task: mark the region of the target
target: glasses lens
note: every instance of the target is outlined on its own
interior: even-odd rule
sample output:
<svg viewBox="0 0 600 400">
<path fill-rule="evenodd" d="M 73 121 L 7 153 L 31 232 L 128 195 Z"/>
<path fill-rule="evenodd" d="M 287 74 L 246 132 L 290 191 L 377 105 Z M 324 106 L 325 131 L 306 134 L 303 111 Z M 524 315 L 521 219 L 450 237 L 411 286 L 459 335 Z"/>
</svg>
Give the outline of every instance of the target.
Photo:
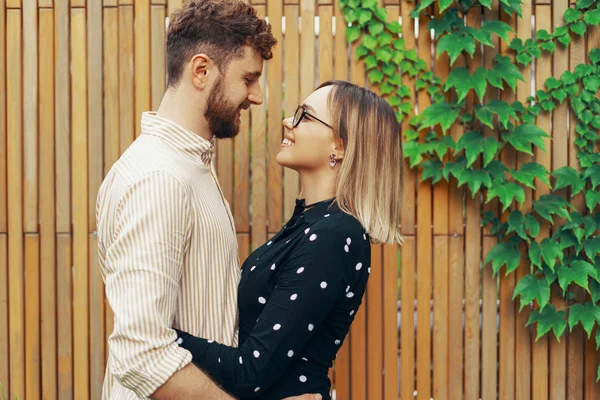
<svg viewBox="0 0 600 400">
<path fill-rule="evenodd" d="M 296 110 L 296 111 L 293 118 L 293 123 L 294 127 L 298 125 L 302 117 L 303 110 L 302 107 L 298 107 Z"/>
</svg>

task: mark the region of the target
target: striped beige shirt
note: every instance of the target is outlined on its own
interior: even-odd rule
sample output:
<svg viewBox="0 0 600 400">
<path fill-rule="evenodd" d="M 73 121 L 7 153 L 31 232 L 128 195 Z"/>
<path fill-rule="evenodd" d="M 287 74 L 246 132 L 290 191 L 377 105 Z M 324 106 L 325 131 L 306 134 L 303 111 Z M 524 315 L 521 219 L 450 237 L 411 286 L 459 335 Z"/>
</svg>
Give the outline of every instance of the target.
<svg viewBox="0 0 600 400">
<path fill-rule="evenodd" d="M 114 165 L 101 185 L 97 201 L 97 218 L 99 245 L 99 259 L 107 297 L 114 314 L 114 330 L 108 340 L 109 355 L 103 390 L 102 399 L 129 399 L 146 398 L 169 379 L 175 372 L 191 362 L 191 354 L 177 345 L 174 327 L 229 345 L 237 345 L 237 289 L 240 274 L 235 228 L 229 205 L 224 198 L 211 165 L 214 144 L 170 121 L 149 112 L 142 115 L 142 133 Z"/>
</svg>

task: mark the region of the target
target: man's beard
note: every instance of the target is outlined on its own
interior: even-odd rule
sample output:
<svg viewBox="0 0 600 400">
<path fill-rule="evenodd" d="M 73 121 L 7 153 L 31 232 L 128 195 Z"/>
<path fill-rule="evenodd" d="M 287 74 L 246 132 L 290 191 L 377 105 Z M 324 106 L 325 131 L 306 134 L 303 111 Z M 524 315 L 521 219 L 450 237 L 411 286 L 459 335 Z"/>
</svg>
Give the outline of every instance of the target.
<svg viewBox="0 0 600 400">
<path fill-rule="evenodd" d="M 205 117 L 208 122 L 209 128 L 214 137 L 218 139 L 233 138 L 239 133 L 239 126 L 237 114 L 239 107 L 235 107 L 230 104 L 225 97 L 223 90 L 223 80 L 219 79 L 214 85 L 208 99 L 204 114 Z"/>
</svg>

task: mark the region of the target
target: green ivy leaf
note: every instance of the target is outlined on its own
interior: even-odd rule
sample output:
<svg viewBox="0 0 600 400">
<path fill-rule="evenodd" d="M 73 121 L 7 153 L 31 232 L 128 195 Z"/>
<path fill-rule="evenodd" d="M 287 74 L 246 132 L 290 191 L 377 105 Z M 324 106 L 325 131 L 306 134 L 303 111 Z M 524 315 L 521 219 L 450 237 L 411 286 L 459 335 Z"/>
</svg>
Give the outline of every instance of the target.
<svg viewBox="0 0 600 400">
<path fill-rule="evenodd" d="M 567 97 L 568 96 L 566 91 L 562 89 L 557 89 L 559 90 L 555 90 L 552 92 L 552 96 L 560 103 L 562 103 Z"/>
<path fill-rule="evenodd" d="M 539 279 L 532 275 L 527 275 L 521 278 L 515 287 L 513 296 L 513 300 L 520 296 L 520 311 L 527 305 L 529 305 L 534 299 L 538 302 L 541 311 L 548 304 L 550 297 L 550 287 L 544 279 Z"/>
<path fill-rule="evenodd" d="M 475 107 L 475 114 L 478 119 L 484 124 L 491 128 L 492 129 L 494 129 L 493 120 L 493 115 L 492 113 L 487 107 L 481 106 L 478 103 Z"/>
<path fill-rule="evenodd" d="M 373 15 L 371 11 L 364 9 L 360 9 L 358 12 L 358 23 L 362 26 L 363 26 L 367 23 L 372 20 Z"/>
<path fill-rule="evenodd" d="M 363 35 L 362 40 L 362 45 L 364 46 L 368 49 L 374 52 L 377 46 L 377 40 L 371 36 L 369 35 Z"/>
<path fill-rule="evenodd" d="M 572 190 L 572 195 L 575 195 L 583 190 L 585 186 L 585 179 L 581 179 L 580 173 L 573 168 L 569 166 L 564 166 L 560 168 L 552 172 L 552 173 L 557 179 L 554 189 L 555 191 L 568 186 L 571 186 Z"/>
<path fill-rule="evenodd" d="M 392 93 L 393 93 L 394 89 L 395 89 L 393 85 L 386 81 L 385 81 L 381 84 L 380 88 L 381 94 L 384 95 L 388 95 Z"/>
<path fill-rule="evenodd" d="M 387 63 L 383 66 L 382 70 L 386 76 L 391 77 L 395 75 L 397 75 L 397 66 L 392 63 Z M 387 82 L 392 85 L 394 85 L 395 84 L 388 79 Z"/>
<path fill-rule="evenodd" d="M 422 11 L 426 9 L 433 4 L 434 0 L 422 0 L 419 4 L 410 14 L 412 18 L 418 18 L 418 17 Z"/>
<path fill-rule="evenodd" d="M 589 25 L 598 26 L 600 23 L 600 9 L 594 9 L 596 10 L 591 10 L 586 12 L 584 15 L 584 21 Z"/>
<path fill-rule="evenodd" d="M 562 35 L 557 37 L 557 40 L 566 47 L 567 46 L 570 44 L 571 40 L 570 34 L 566 33 Z"/>
<path fill-rule="evenodd" d="M 443 167 L 442 163 L 438 160 L 433 159 L 429 159 L 422 163 L 421 165 L 423 169 L 420 181 L 422 182 L 430 178 L 432 179 L 432 184 L 439 182 L 442 178 L 442 173 Z"/>
<path fill-rule="evenodd" d="M 500 147 L 500 143 L 493 137 L 483 137 L 480 131 L 469 131 L 461 136 L 458 141 L 455 149 L 457 152 L 465 149 L 467 163 L 466 167 L 470 167 L 477 159 L 480 153 L 484 153 L 484 167 L 488 165 L 494 158 Z"/>
<path fill-rule="evenodd" d="M 441 161 L 449 149 L 454 150 L 456 145 L 455 141 L 452 137 L 448 135 L 444 135 L 439 139 L 438 144 L 436 148 L 436 154 Z"/>
<path fill-rule="evenodd" d="M 552 215 L 557 215 L 566 219 L 570 221 L 570 217 L 568 209 L 573 207 L 562 197 L 554 195 L 542 195 L 538 200 L 534 200 L 533 203 L 534 210 L 543 218 L 547 220 L 552 224 L 553 222 Z"/>
<path fill-rule="evenodd" d="M 414 168 L 417 165 L 422 161 L 422 153 L 418 142 L 410 141 L 403 143 L 403 155 L 409 159 L 410 168 Z"/>
<path fill-rule="evenodd" d="M 457 101 L 460 102 L 466 97 L 469 91 L 472 87 L 472 78 L 470 73 L 468 69 L 464 67 L 457 67 L 452 70 L 448 76 L 444 90 L 447 91 L 451 88 L 454 87 L 458 95 Z"/>
<path fill-rule="evenodd" d="M 596 64 L 600 63 L 600 48 L 596 48 L 592 50 L 591 50 L 589 54 L 590 60 L 594 64 Z"/>
<path fill-rule="evenodd" d="M 442 13 L 455 1 L 453 0 L 439 0 L 439 12 Z"/>
<path fill-rule="evenodd" d="M 533 155 L 531 148 L 531 143 L 544 151 L 546 151 L 544 143 L 544 138 L 549 136 L 540 128 L 534 125 L 528 124 L 524 124 L 516 127 L 512 132 L 503 134 L 503 138 L 517 150 L 528 154 Z"/>
<path fill-rule="evenodd" d="M 441 103 L 434 103 L 425 110 L 422 115 L 421 128 L 428 128 L 440 124 L 445 133 L 455 121 L 460 113 L 460 109 L 451 104 L 443 102 Z"/>
<path fill-rule="evenodd" d="M 554 267 L 556 264 L 556 258 L 562 261 L 563 257 L 563 253 L 560 246 L 558 242 L 548 238 L 544 238 L 540 244 L 542 258 L 552 271 L 554 271 Z"/>
<path fill-rule="evenodd" d="M 352 8 L 346 8 L 344 11 L 344 18 L 347 23 L 353 23 L 357 21 L 358 17 L 356 11 Z"/>
<path fill-rule="evenodd" d="M 514 244 L 507 242 L 499 242 L 490 250 L 485 260 L 485 264 L 492 263 L 493 276 L 495 276 L 503 265 L 506 265 L 506 271 L 505 276 L 514 271 L 518 267 L 521 258 L 521 254 L 518 248 Z"/>
<path fill-rule="evenodd" d="M 564 310 L 557 311 L 553 304 L 549 304 L 543 309 L 537 309 L 532 312 L 526 325 L 527 326 L 537 322 L 537 330 L 536 341 L 552 329 L 558 341 L 559 341 L 567 326 L 566 313 Z"/>
<path fill-rule="evenodd" d="M 522 11 L 521 0 L 499 0 L 502 5 L 503 11 L 508 14 L 516 13 L 519 17 L 522 17 Z"/>
<path fill-rule="evenodd" d="M 591 178 L 592 186 L 592 190 L 595 190 L 598 185 L 600 185 L 600 164 L 595 164 L 584 171 L 583 175 L 585 179 Z"/>
<path fill-rule="evenodd" d="M 472 86 L 477 94 L 480 101 L 484 101 L 483 100 L 487 86 L 486 69 L 480 66 L 475 72 L 472 77 Z"/>
<path fill-rule="evenodd" d="M 491 6 L 492 0 L 479 0 L 480 4 L 486 7 L 491 10 Z"/>
<path fill-rule="evenodd" d="M 575 22 L 579 20 L 581 16 L 581 12 L 577 10 L 572 8 L 568 8 L 565 12 L 564 15 L 564 19 L 566 24 L 569 24 Z"/>
<path fill-rule="evenodd" d="M 507 234 L 512 232 L 516 232 L 518 236 L 524 240 L 529 241 L 528 235 L 526 234 L 524 220 L 522 212 L 519 210 L 513 210 L 510 214 L 508 220 L 508 225 Z"/>
<path fill-rule="evenodd" d="M 530 162 L 521 166 L 518 171 L 512 169 L 511 173 L 514 178 L 521 183 L 535 190 L 534 178 L 538 178 L 548 186 L 551 187 L 548 177 L 548 170 L 542 165 L 536 162 Z"/>
<path fill-rule="evenodd" d="M 398 21 L 393 21 L 388 24 L 388 30 L 393 34 L 397 34 L 401 33 L 401 26 Z"/>
<path fill-rule="evenodd" d="M 569 309 L 568 324 L 569 322 L 570 332 L 580 322 L 588 336 L 588 340 L 591 336 L 592 330 L 596 321 L 600 321 L 599 316 L 600 318 L 599 310 L 597 310 L 596 305 L 590 302 L 587 302 L 583 305 L 578 303 L 570 305 Z"/>
<path fill-rule="evenodd" d="M 542 264 L 541 259 L 541 248 L 538 242 L 534 241 L 533 240 L 530 244 L 529 250 L 528 252 L 529 258 L 532 264 L 540 268 Z"/>
<path fill-rule="evenodd" d="M 600 283 L 594 280 L 593 279 L 590 283 L 590 291 L 591 297 L 593 302 L 596 303 L 600 300 Z"/>
<path fill-rule="evenodd" d="M 374 11 L 375 16 L 382 22 L 385 23 L 387 23 L 388 16 L 387 11 L 385 8 L 381 7 L 377 7 Z"/>
<path fill-rule="evenodd" d="M 593 4 L 594 4 L 596 0 L 577 0 L 576 3 L 576 5 L 577 9 L 581 9 L 589 7 Z"/>
<path fill-rule="evenodd" d="M 515 91 L 517 80 L 525 81 L 519 70 L 510 59 L 510 58 L 506 56 L 496 55 L 495 59 L 495 63 L 492 69 L 488 70 L 487 75 L 488 81 L 494 86 L 503 89 L 501 82 L 503 80 Z"/>
<path fill-rule="evenodd" d="M 545 41 L 540 44 L 540 47 L 544 50 L 549 51 L 547 52 L 553 53 L 556 47 L 555 43 L 551 41 Z"/>
<path fill-rule="evenodd" d="M 392 54 L 388 47 L 384 47 L 382 48 L 378 48 L 376 51 L 376 58 L 384 63 L 388 63 L 392 59 Z"/>
<path fill-rule="evenodd" d="M 509 25 L 502 21 L 498 20 L 491 20 L 483 23 L 480 29 L 485 32 L 497 34 L 496 35 L 508 42 L 509 40 L 508 32 L 514 33 L 514 31 Z"/>
<path fill-rule="evenodd" d="M 373 55 L 369 55 L 364 59 L 365 65 L 367 70 L 372 70 L 372 69 L 377 67 L 378 65 L 378 61 Z"/>
<path fill-rule="evenodd" d="M 589 279 L 590 277 L 597 281 L 598 281 L 598 274 L 593 265 L 583 260 L 575 260 L 571 262 L 570 267 L 562 266 L 558 268 L 557 273 L 559 280 L 559 285 L 563 290 L 565 292 L 568 286 L 573 282 L 584 289 L 589 292 Z"/>
<path fill-rule="evenodd" d="M 386 46 L 392 43 L 393 41 L 393 36 L 390 34 L 385 32 L 380 34 L 379 34 L 377 38 L 378 43 L 382 46 Z"/>
<path fill-rule="evenodd" d="M 368 27 L 369 31 L 369 32 L 373 37 L 377 37 L 384 29 L 384 24 L 376 20 L 371 20 Z"/>
<path fill-rule="evenodd" d="M 600 192 L 591 190 L 585 193 L 586 206 L 587 206 L 590 211 L 591 212 L 592 212 L 595 206 L 600 203 Z"/>
<path fill-rule="evenodd" d="M 368 74 L 369 81 L 373 83 L 381 83 L 384 77 L 384 75 L 382 71 L 376 69 L 372 69 Z"/>
<path fill-rule="evenodd" d="M 525 225 L 529 232 L 529 235 L 534 238 L 537 237 L 540 231 L 540 225 L 533 213 L 528 213 L 525 217 Z"/>
<path fill-rule="evenodd" d="M 517 184 L 513 182 L 504 182 L 506 183 L 495 184 L 488 189 L 486 204 L 497 196 L 502 204 L 503 204 L 502 211 L 506 211 L 511 204 L 514 198 L 520 204 L 522 205 L 525 199 L 525 193 L 522 187 Z"/>
<path fill-rule="evenodd" d="M 570 30 L 578 35 L 583 37 L 584 36 L 587 29 L 585 22 L 581 21 L 580 21 L 570 25 Z"/>
<path fill-rule="evenodd" d="M 589 239 L 585 240 L 584 245 L 585 252 L 588 257 L 589 258 L 593 260 L 597 255 L 600 251 L 600 237 L 596 237 Z"/>
<path fill-rule="evenodd" d="M 497 114 L 500 122 L 505 129 L 507 129 L 510 116 L 517 120 L 516 110 L 510 105 L 506 102 L 502 100 L 497 99 L 493 99 L 488 102 L 485 106 L 488 110 L 495 114 Z"/>
<path fill-rule="evenodd" d="M 464 51 L 468 52 L 472 56 L 474 53 L 476 48 L 475 43 L 470 37 L 454 33 L 450 33 L 440 39 L 437 44 L 437 52 L 436 58 L 437 58 L 446 51 L 450 58 L 450 66 L 454 63 L 460 54 Z"/>
<path fill-rule="evenodd" d="M 351 43 L 355 41 L 360 37 L 361 33 L 361 29 L 357 26 L 351 26 L 346 29 L 346 39 L 348 43 Z M 359 53 L 357 48 L 357 56 L 361 57 L 360 56 Z M 363 47 L 364 49 L 364 46 L 360 46 L 358 47 Z"/>
<path fill-rule="evenodd" d="M 472 199 L 474 196 L 480 189 L 483 184 L 487 187 L 490 187 L 492 182 L 490 176 L 488 172 L 484 170 L 474 170 L 470 168 L 463 168 L 462 170 L 454 171 L 454 175 L 455 175 L 458 181 L 458 187 L 460 187 L 466 182 L 472 194 Z"/>
</svg>

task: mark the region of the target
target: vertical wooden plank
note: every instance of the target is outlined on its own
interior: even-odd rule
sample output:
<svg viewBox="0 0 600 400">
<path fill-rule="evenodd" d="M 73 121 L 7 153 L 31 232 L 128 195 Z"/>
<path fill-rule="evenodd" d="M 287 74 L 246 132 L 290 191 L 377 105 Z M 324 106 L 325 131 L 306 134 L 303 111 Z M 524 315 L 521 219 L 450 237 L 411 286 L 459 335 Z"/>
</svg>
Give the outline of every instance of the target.
<svg viewBox="0 0 600 400">
<path fill-rule="evenodd" d="M 434 258 L 433 267 L 433 308 L 433 358 L 433 398 L 444 400 L 448 399 L 448 367 L 449 363 L 448 354 L 448 304 L 449 290 L 448 281 L 449 277 L 448 273 L 449 269 L 448 258 L 448 238 L 445 234 L 438 236 L 434 236 L 433 243 Z"/>
<path fill-rule="evenodd" d="M 334 9 L 332 5 L 318 5 L 319 25 L 318 48 L 318 58 L 319 62 L 318 69 L 318 84 L 333 79 L 334 71 L 333 61 L 334 47 L 332 27 Z"/>
<path fill-rule="evenodd" d="M 245 233 L 241 233 L 243 234 L 237 234 L 238 243 L 239 255 L 240 260 L 246 260 L 250 254 L 250 238 L 249 234 Z"/>
<path fill-rule="evenodd" d="M 5 394 L 10 392 L 10 384 L 9 331 L 8 288 L 8 260 L 7 235 L 4 233 L 0 233 L 0 381 L 4 388 Z"/>
<path fill-rule="evenodd" d="M 401 248 L 401 321 L 400 338 L 401 342 L 400 346 L 401 358 L 400 395 L 402 399 L 413 397 L 415 388 L 415 316 L 415 277 L 416 255 L 415 240 L 414 236 L 407 236 Z"/>
<path fill-rule="evenodd" d="M 71 18 L 72 92 L 71 96 L 72 118 L 72 156 L 73 230 L 73 313 L 74 323 L 73 327 L 74 335 L 73 339 L 74 363 L 74 397 L 79 400 L 89 398 L 89 311 L 88 288 L 89 284 L 88 261 L 88 172 L 87 91 L 87 76 L 86 19 L 86 9 L 71 9 Z"/>
<path fill-rule="evenodd" d="M 302 60 L 302 67 L 300 70 L 300 96 L 301 100 L 305 99 L 315 88 L 315 53 L 316 49 L 315 42 L 314 26 L 315 8 L 315 0 L 305 0 L 300 3 L 301 19 L 300 46 L 300 55 L 299 59 Z"/>
<path fill-rule="evenodd" d="M 104 303 L 104 287 L 100 271 L 100 266 L 98 260 L 98 243 L 96 234 L 89 234 L 89 241 L 90 277 L 90 376 L 90 387 L 91 399 L 98 400 L 101 398 L 102 388 L 105 371 L 105 349 L 107 340 L 104 336 L 104 320 L 105 316 Z"/>
<path fill-rule="evenodd" d="M 141 115 L 143 111 L 147 111 L 151 109 L 150 94 L 150 71 L 151 65 L 150 50 L 150 0 L 136 0 L 134 10 L 135 17 L 134 30 L 134 34 L 135 42 L 134 46 L 135 94 L 135 111 L 134 115 L 135 123 L 135 137 L 139 136 L 141 132 Z"/>
<path fill-rule="evenodd" d="M 6 118 L 6 79 L 0 79 L 0 233 L 6 233 L 7 231 L 7 153 L 6 145 L 7 141 Z M 6 77 L 6 40 L 0 40 L 0 77 Z M 6 13 L 4 0 L 0 1 L 0 32 L 6 33 Z"/>
<path fill-rule="evenodd" d="M 54 9 L 39 9 L 39 56 L 40 64 L 44 67 L 39 69 L 39 77 L 40 91 L 39 97 L 40 147 L 39 161 L 40 165 L 40 193 L 45 194 L 40 197 L 40 234 L 41 246 L 40 250 L 41 282 L 41 344 L 42 352 L 41 377 L 42 391 L 45 400 L 57 400 L 57 365 L 56 330 L 57 326 L 56 313 L 56 279 L 55 246 L 56 220 L 55 183 L 55 118 L 54 79 L 55 75 L 54 66 Z"/>
<path fill-rule="evenodd" d="M 464 361 L 463 357 L 464 353 L 463 332 L 463 309 L 465 269 L 464 266 L 464 236 L 460 235 L 453 236 L 448 238 L 449 242 L 448 246 L 449 256 L 449 274 L 448 291 L 449 295 L 448 316 L 448 399 L 458 399 L 462 397 L 463 389 L 463 369 Z"/>
<path fill-rule="evenodd" d="M 57 246 L 57 277 L 56 281 L 57 285 L 56 289 L 57 295 L 57 314 L 59 322 L 57 332 L 58 344 L 58 398 L 61 400 L 74 400 L 73 391 L 73 336 L 72 277 L 71 234 L 57 234 L 56 242 Z"/>
<path fill-rule="evenodd" d="M 70 135 L 70 85 L 69 68 L 55 68 L 55 124 L 56 148 L 56 232 L 67 233 L 71 231 L 71 181 L 70 164 L 71 160 Z M 55 65 L 65 66 L 70 65 L 69 54 L 69 0 L 55 0 Z"/>
<path fill-rule="evenodd" d="M 183 1 L 184 0 L 168 0 L 168 16 L 172 16 L 171 15 L 176 9 L 181 8 Z"/>
<path fill-rule="evenodd" d="M 292 51 L 299 48 L 299 29 L 298 25 L 299 13 L 299 9 L 298 5 L 285 5 L 284 9 L 286 25 L 284 40 L 282 44 L 284 61 L 284 78 L 285 82 L 284 111 L 286 118 L 291 117 L 300 102 L 299 93 L 299 79 L 300 75 L 297 51 Z M 299 176 L 297 172 L 288 168 L 284 168 L 283 173 L 283 188 L 284 186 L 283 201 L 284 219 L 286 220 L 291 217 L 295 204 L 295 200 L 299 193 Z"/>
<path fill-rule="evenodd" d="M 334 1 L 335 26 L 334 45 L 334 78 L 337 79 L 348 80 L 349 56 L 349 52 L 348 54 L 349 47 L 346 41 L 345 34 L 347 26 L 339 2 Z"/>
<path fill-rule="evenodd" d="M 266 105 L 252 106 L 251 114 L 252 140 L 252 191 L 251 195 L 252 201 L 252 248 L 256 248 L 267 240 L 266 214 L 267 204 L 266 194 L 267 194 L 267 169 L 266 116 Z M 264 6 L 254 6 L 260 18 L 264 18 L 266 10 Z M 265 75 L 264 72 L 260 79 L 260 86 L 265 88 Z"/>
<path fill-rule="evenodd" d="M 23 213 L 24 232 L 38 232 L 38 169 L 38 62 L 38 43 L 37 32 L 38 26 L 37 4 L 33 1 L 25 1 L 23 5 L 23 132 L 23 191 Z"/>
<path fill-rule="evenodd" d="M 398 370 L 398 309 L 397 305 L 398 301 L 398 245 L 384 245 L 383 280 L 383 315 L 384 319 L 383 346 L 385 350 L 383 354 L 384 368 L 384 394 L 383 398 L 391 400 L 398 399 L 399 391 L 398 385 L 399 381 Z M 369 397 L 373 394 L 369 389 Z M 370 398 L 379 398 L 375 396 Z"/>
<path fill-rule="evenodd" d="M 350 332 L 349 336 L 344 342 L 342 346 L 338 352 L 334 367 L 335 369 L 335 388 L 336 398 L 343 399 L 350 399 L 350 359 L 350 347 L 352 339 L 352 333 Z"/>
<path fill-rule="evenodd" d="M 367 390 L 369 397 L 383 399 L 383 382 L 384 378 L 382 374 L 385 343 L 386 329 L 389 328 L 387 321 L 384 326 L 383 303 L 384 284 L 383 277 L 385 268 L 393 268 L 392 264 L 387 266 L 385 262 L 391 260 L 384 258 L 382 245 L 372 246 L 371 261 L 371 270 L 366 295 L 366 304 L 361 311 L 366 313 L 367 317 Z M 394 350 L 396 346 L 385 349 L 394 357 Z M 396 299 L 392 299 L 392 304 L 395 304 Z M 398 327 L 394 326 L 394 332 Z"/>
<path fill-rule="evenodd" d="M 267 72 L 268 108 L 267 112 L 268 130 L 267 134 L 268 150 L 268 173 L 267 178 L 269 194 L 267 208 L 268 226 L 269 232 L 274 233 L 279 231 L 282 227 L 282 198 L 283 194 L 282 181 L 282 167 L 276 162 L 276 157 L 280 150 L 283 136 L 282 115 L 282 93 L 283 67 L 283 52 L 282 45 L 280 44 L 273 48 L 273 59 L 267 64 Z M 268 1 L 267 11 L 273 34 L 281 44 L 282 41 L 282 25 L 283 1 Z"/>
<path fill-rule="evenodd" d="M 417 215 L 417 262 L 419 267 L 418 271 L 417 296 L 418 317 L 417 328 L 417 390 L 418 396 L 427 399 L 432 397 L 431 356 L 431 345 L 432 335 L 430 322 L 431 316 L 430 304 L 432 297 L 432 251 L 433 247 L 432 232 L 432 190 L 430 182 L 421 182 L 419 173 Z M 432 60 L 431 49 L 431 41 L 430 32 L 427 27 L 429 18 L 422 14 L 419 21 L 418 54 L 429 66 Z M 426 109 L 431 103 L 429 96 L 423 92 L 418 95 L 418 106 L 421 111 Z"/>
<path fill-rule="evenodd" d="M 104 108 L 104 122 L 103 126 L 104 134 L 104 176 L 109 171 L 112 166 L 117 160 L 120 154 L 120 111 L 119 70 L 119 51 L 115 50 L 119 48 L 119 9 L 115 8 L 104 8 L 103 13 L 103 66 Z"/>
<path fill-rule="evenodd" d="M 23 219 L 23 154 L 22 95 L 22 11 L 17 9 L 9 9 L 6 13 L 7 23 L 7 53 L 12 56 L 8 58 L 7 69 L 7 136 L 8 206 L 8 249 L 9 283 L 8 289 L 9 299 L 10 380 L 10 397 L 24 398 L 25 394 L 24 311 Z"/>
<path fill-rule="evenodd" d="M 498 329 L 497 322 L 497 278 L 492 277 L 492 267 L 486 266 L 482 271 L 482 346 L 481 351 L 482 359 L 481 363 L 482 367 L 481 374 L 481 400 L 495 400 L 497 397 L 498 386 L 497 373 L 498 351 L 497 340 Z M 487 236 L 483 236 L 483 251 L 482 258 L 483 260 L 498 241 L 495 237 Z"/>
<path fill-rule="evenodd" d="M 119 151 L 121 155 L 134 140 L 135 125 L 134 104 L 134 72 L 133 68 L 134 56 L 134 11 L 132 6 L 119 6 L 119 43 L 118 47 L 119 57 L 119 105 L 120 109 L 119 122 L 119 140 L 120 146 Z"/>
<path fill-rule="evenodd" d="M 584 397 L 585 400 L 596 400 L 600 398 L 600 384 L 596 380 L 598 364 L 598 357 L 595 340 L 591 339 L 592 340 L 586 340 L 585 347 L 585 375 L 582 382 L 585 386 Z M 597 327 L 592 332 L 591 338 L 595 338 Z M 569 369 L 569 387 L 571 384 L 571 373 Z M 569 348 L 569 358 L 572 353 Z"/>
<path fill-rule="evenodd" d="M 97 193 L 103 178 L 103 80 L 103 74 L 102 53 L 103 49 L 102 12 L 102 0 L 88 0 L 87 5 L 87 53 L 88 57 L 87 61 L 88 87 L 87 97 L 88 133 L 89 139 L 88 143 L 89 161 L 88 214 L 88 229 L 91 233 L 96 230 L 96 223 L 95 212 Z M 115 51 L 114 47 L 111 51 Z"/>
<path fill-rule="evenodd" d="M 515 353 L 516 357 L 515 364 L 515 399 L 520 400 L 529 400 L 531 395 L 531 328 L 526 326 L 530 313 L 530 306 L 525 306 L 523 310 L 517 313 L 515 324 Z M 532 33 L 531 18 L 533 13 L 532 5 L 534 1 L 529 0 L 522 3 L 523 17 L 518 19 L 517 24 L 517 36 L 524 42 L 532 37 Z M 531 90 L 531 77 L 532 67 L 530 65 L 521 70 L 525 81 L 517 81 L 517 100 L 523 104 L 527 104 L 527 98 L 530 94 Z M 523 257 L 520 264 L 515 272 L 516 274 L 517 282 L 530 271 L 530 264 L 524 252 Z M 524 202 L 521 211 L 526 213 L 532 210 L 532 190 L 528 188 L 524 188 L 526 193 Z M 532 157 L 526 153 L 520 152 L 517 155 L 517 162 L 519 167 L 527 163 L 532 161 Z M 521 251 L 526 251 L 525 245 Z"/>
<path fill-rule="evenodd" d="M 351 348 L 350 346 L 352 364 L 351 365 L 351 391 L 353 400 L 365 400 L 367 395 L 366 387 L 366 312 L 362 311 L 357 314 L 351 328 Z M 356 53 L 357 42 L 353 43 L 351 51 L 351 59 L 350 80 L 358 86 L 366 86 L 366 73 L 364 63 L 357 61 Z"/>
<path fill-rule="evenodd" d="M 234 159 L 234 204 L 233 202 L 235 224 L 237 232 L 250 232 L 249 224 L 250 196 L 250 178 L 249 174 L 250 170 L 250 111 L 242 111 L 241 115 L 240 134 L 234 138 L 234 148 L 235 152 Z"/>
<path fill-rule="evenodd" d="M 151 106 L 152 110 L 157 110 L 164 93 L 166 81 L 166 64 L 165 43 L 166 37 L 165 26 L 166 10 L 163 5 L 153 5 L 151 8 L 151 84 Z"/>
<path fill-rule="evenodd" d="M 40 375 L 40 349 L 40 251 L 39 234 L 26 234 L 24 242 L 25 248 L 25 288 L 27 295 L 25 299 L 25 317 L 26 321 L 25 330 L 25 355 L 26 369 L 25 374 L 26 394 L 26 398 L 31 399 L 39 399 L 41 394 Z"/>
</svg>

